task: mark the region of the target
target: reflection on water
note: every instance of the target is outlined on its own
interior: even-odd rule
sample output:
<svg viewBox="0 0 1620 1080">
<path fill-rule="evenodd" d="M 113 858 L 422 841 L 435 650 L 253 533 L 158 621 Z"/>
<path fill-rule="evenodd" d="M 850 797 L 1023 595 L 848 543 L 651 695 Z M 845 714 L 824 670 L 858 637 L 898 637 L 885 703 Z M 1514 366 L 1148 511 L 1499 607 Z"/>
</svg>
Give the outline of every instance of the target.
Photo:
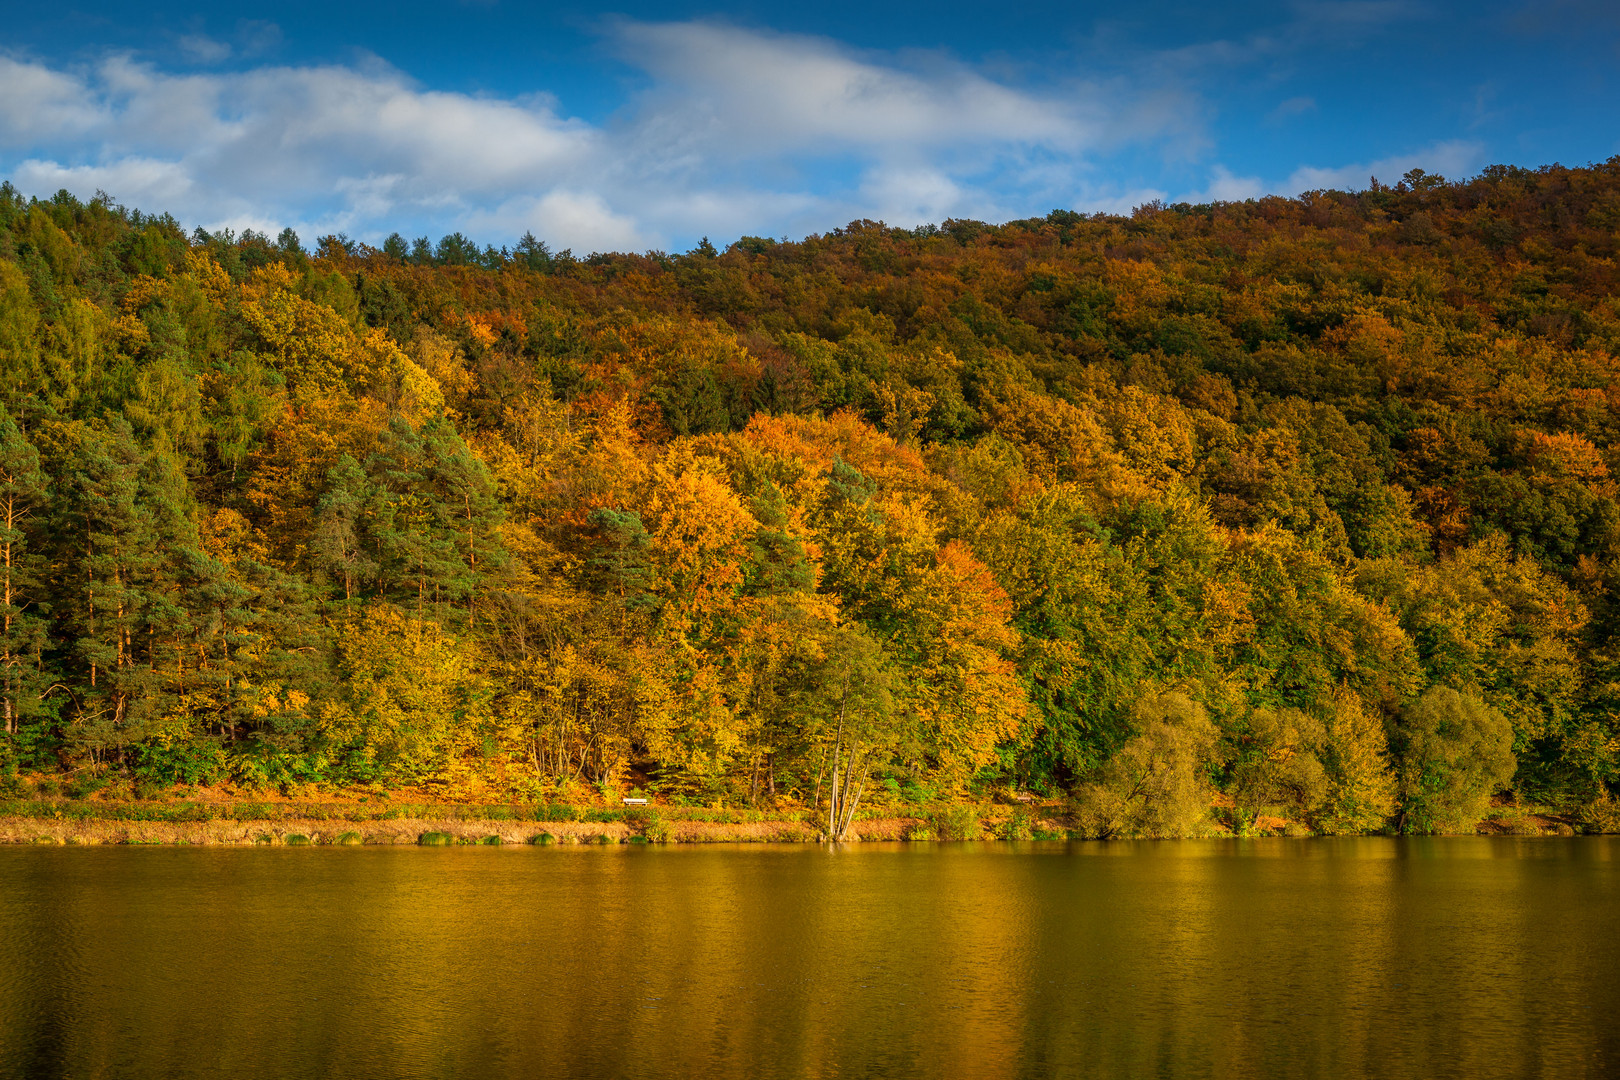
<svg viewBox="0 0 1620 1080">
<path fill-rule="evenodd" d="M 857 847 L 298 849 L 0 848 L 0 1076 L 251 1077 L 1596 1077 L 1620 1075 L 1620 838 L 1457 838 Z"/>
</svg>

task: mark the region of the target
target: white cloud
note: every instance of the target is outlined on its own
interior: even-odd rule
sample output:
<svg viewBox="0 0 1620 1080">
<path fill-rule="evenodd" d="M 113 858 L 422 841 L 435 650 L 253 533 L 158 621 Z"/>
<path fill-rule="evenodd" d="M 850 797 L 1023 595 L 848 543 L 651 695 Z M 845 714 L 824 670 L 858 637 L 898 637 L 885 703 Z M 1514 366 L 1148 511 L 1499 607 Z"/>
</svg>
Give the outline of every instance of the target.
<svg viewBox="0 0 1620 1080">
<path fill-rule="evenodd" d="M 1282 187 L 1282 192 L 1291 195 L 1307 191 L 1328 189 L 1359 190 L 1366 188 L 1374 176 L 1382 183 L 1393 184 L 1413 168 L 1455 179 L 1472 174 L 1485 162 L 1484 144 L 1475 141 L 1453 140 L 1437 143 L 1416 152 L 1383 158 L 1375 161 L 1328 168 L 1302 166 L 1293 173 Z"/>
<path fill-rule="evenodd" d="M 825 39 L 753 31 L 707 22 L 650 24 L 620 21 L 609 30 L 618 49 L 651 77 L 651 86 L 603 126 L 569 119 L 544 92 L 509 100 L 427 89 L 380 61 L 351 66 L 258 66 L 239 71 L 172 72 L 118 53 L 90 67 L 67 69 L 0 56 L 0 167 L 29 192 L 106 190 L 129 205 L 174 213 L 191 225 L 240 228 L 279 218 L 301 230 L 340 229 L 375 241 L 388 232 L 459 228 L 483 237 L 533 230 L 556 245 L 591 250 L 666 243 L 669 237 L 728 236 L 789 228 L 817 232 L 854 217 L 882 217 L 909 224 L 955 215 L 993 216 L 1037 196 L 1058 206 L 1078 203 L 1074 164 L 1104 147 L 1186 133 L 1186 112 L 1168 99 L 1078 82 L 1037 92 L 1008 85 L 938 54 L 862 54 Z M 207 65 L 275 46 L 280 34 L 271 24 L 242 24 L 232 44 L 194 34 L 177 41 L 190 60 Z"/>
<path fill-rule="evenodd" d="M 1204 190 L 1178 196 L 1176 201 L 1199 203 L 1228 201 L 1237 202 L 1269 195 L 1294 196 L 1310 190 L 1361 190 L 1368 186 L 1369 178 L 1376 176 L 1381 183 L 1393 184 L 1413 168 L 1455 179 L 1475 173 L 1485 158 L 1482 143 L 1449 140 L 1409 154 L 1394 156 L 1373 161 L 1329 168 L 1302 166 L 1283 181 L 1267 181 L 1257 176 L 1237 176 L 1222 164 L 1214 165 Z"/>
<path fill-rule="evenodd" d="M 32 159 L 21 162 L 13 171 L 13 179 L 21 190 L 48 193 L 63 189 L 88 194 L 98 191 L 118 192 L 120 199 L 131 205 L 149 208 L 154 212 L 185 206 L 193 198 L 193 179 L 181 164 L 148 158 L 125 157 L 106 165 L 63 166 L 55 162 Z"/>
<path fill-rule="evenodd" d="M 75 76 L 52 70 L 40 64 L 26 63 L 0 56 L 0 148 L 23 147 L 34 139 L 78 135 L 92 130 L 104 117 L 84 82 Z"/>
<path fill-rule="evenodd" d="M 1259 197 L 1267 193 L 1268 189 L 1263 180 L 1258 177 L 1245 177 L 1233 175 L 1226 166 L 1218 164 L 1213 168 L 1209 183 L 1203 191 L 1187 195 L 1179 200 L 1195 204 L 1218 202 L 1236 202 Z"/>
<path fill-rule="evenodd" d="M 477 212 L 468 220 L 467 227 L 475 233 L 516 236 L 530 230 L 556 248 L 571 248 L 581 254 L 597 251 L 627 251 L 645 247 L 647 239 L 632 217 L 615 212 L 597 193 L 556 189 L 542 196 L 509 200 L 489 212 Z"/>
<path fill-rule="evenodd" d="M 723 186 L 671 188 L 650 192 L 648 200 L 640 206 L 644 220 L 684 223 L 683 235 L 694 237 L 706 235 L 719 242 L 743 235 L 805 235 L 828 230 L 830 223 L 842 223 L 861 216 L 861 210 L 838 198 L 804 191 L 784 191 L 742 186 L 734 182 Z"/>
<path fill-rule="evenodd" d="M 613 46 L 648 76 L 648 85 L 603 124 L 571 119 L 543 89 L 514 99 L 427 89 L 383 62 L 175 72 L 121 53 L 78 68 L 0 56 L 0 171 L 28 193 L 108 191 L 125 203 L 208 228 L 298 229 L 307 241 L 328 230 L 375 242 L 395 230 L 411 235 L 461 230 L 485 243 L 532 231 L 559 248 L 619 250 L 746 234 L 803 235 L 862 217 L 908 226 L 955 216 L 1002 220 L 1061 207 L 1118 212 L 1168 195 L 1152 186 L 1099 179 L 1099 163 L 1128 151 L 1200 169 L 1208 181 L 1194 201 L 1241 199 L 1280 188 L 1209 162 L 1208 107 L 1180 75 L 1072 79 L 1031 89 L 935 53 L 886 54 L 854 50 L 827 39 L 756 31 L 705 21 L 653 24 L 624 21 L 609 25 Z M 1285 184 L 1289 192 L 1320 186 L 1361 186 L 1371 172 L 1391 181 L 1413 166 L 1453 176 L 1479 163 L 1479 144 L 1454 142 L 1368 165 L 1299 169 Z M 274 24 L 242 23 L 228 43 L 195 35 L 177 39 L 181 51 L 199 65 L 241 60 L 279 45 Z M 1356 7 L 1329 4 L 1323 17 L 1370 21 L 1392 10 L 1377 2 Z M 1313 104 L 1296 97 L 1277 110 L 1295 116 Z"/>
<path fill-rule="evenodd" d="M 183 36 L 178 39 L 177 44 L 182 53 L 189 59 L 202 64 L 214 64 L 222 62 L 230 57 L 233 51 L 230 45 L 200 34 Z"/>
<path fill-rule="evenodd" d="M 709 21 L 660 24 L 618 22 L 614 40 L 621 54 L 653 78 L 609 132 L 619 154 L 611 178 L 646 191 L 645 206 L 655 219 L 687 221 L 687 235 L 820 231 L 854 218 L 874 218 L 905 226 L 952 217 L 1007 218 L 1057 206 L 1094 205 L 1095 193 L 1078 175 L 1086 162 L 1130 144 L 1178 145 L 1185 154 L 1202 140 L 1202 118 L 1183 92 L 1168 87 L 1144 92 L 1119 80 L 1100 82 L 1075 78 L 1037 89 L 1015 87 L 937 53 L 880 54 L 853 50 L 826 39 L 748 30 Z M 768 190 L 739 191 L 738 176 L 748 174 L 770 181 Z M 828 184 L 825 172 L 842 165 L 842 181 Z"/>
<path fill-rule="evenodd" d="M 88 72 L 59 72 L 38 64 L 0 58 L 0 148 L 28 155 L 9 167 L 16 184 L 45 193 L 62 186 L 85 195 L 104 188 L 128 204 L 169 211 L 208 228 L 239 224 L 245 214 L 279 210 L 294 222 L 339 221 L 358 229 L 379 228 L 390 214 L 469 209 L 527 186 L 542 188 L 569 181 L 598 153 L 599 132 L 557 116 L 546 106 L 424 90 L 389 68 L 363 72 L 345 67 L 263 67 L 240 73 L 174 74 L 115 55 Z"/>
<path fill-rule="evenodd" d="M 961 140 L 1050 145 L 1074 149 L 1093 141 L 1107 114 L 1085 95 L 1035 95 L 996 83 L 963 66 L 932 57 L 916 71 L 860 55 L 826 39 L 749 31 L 712 22 L 656 24 L 624 23 L 618 26 L 617 40 L 624 55 L 658 80 L 645 105 L 646 112 L 685 137 L 722 144 L 738 155 L 802 149 L 819 143 L 878 148 L 884 151 L 952 144 Z"/>
</svg>

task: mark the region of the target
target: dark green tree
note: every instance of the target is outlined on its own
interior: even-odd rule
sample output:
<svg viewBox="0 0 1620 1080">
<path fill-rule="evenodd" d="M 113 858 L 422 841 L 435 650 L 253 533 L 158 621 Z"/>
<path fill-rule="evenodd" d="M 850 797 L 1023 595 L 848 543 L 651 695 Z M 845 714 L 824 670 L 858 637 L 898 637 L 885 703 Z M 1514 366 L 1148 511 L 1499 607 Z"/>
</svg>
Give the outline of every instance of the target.
<svg viewBox="0 0 1620 1080">
<path fill-rule="evenodd" d="M 43 691 L 50 680 L 42 660 L 47 641 L 47 624 L 40 611 L 41 560 L 31 546 L 27 527 L 34 514 L 48 503 L 47 480 L 40 466 L 39 453 L 6 411 L 0 405 L 0 712 L 7 736 L 17 733 L 19 722 L 40 712 Z"/>
</svg>

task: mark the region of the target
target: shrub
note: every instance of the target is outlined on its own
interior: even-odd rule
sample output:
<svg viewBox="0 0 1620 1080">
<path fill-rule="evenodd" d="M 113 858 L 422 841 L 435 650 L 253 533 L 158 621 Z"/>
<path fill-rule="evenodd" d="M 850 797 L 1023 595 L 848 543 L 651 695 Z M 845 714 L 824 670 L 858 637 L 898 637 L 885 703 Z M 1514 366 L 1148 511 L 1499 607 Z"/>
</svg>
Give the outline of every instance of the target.
<svg viewBox="0 0 1620 1080">
<path fill-rule="evenodd" d="M 76 777 L 66 785 L 66 794 L 70 797 L 76 799 L 85 799 L 107 786 L 108 781 L 103 775 L 88 773 Z"/>
<path fill-rule="evenodd" d="M 287 846 L 311 846 L 311 840 L 309 836 L 302 834 L 288 834 L 283 841 Z"/>
<path fill-rule="evenodd" d="M 1396 809 L 1396 781 L 1387 756 L 1388 747 L 1381 719 L 1368 713 L 1355 698 L 1347 695 L 1336 701 L 1324 721 L 1324 736 L 1320 756 L 1328 780 L 1326 797 L 1308 821 L 1317 832 L 1330 835 L 1377 832 Z"/>
<path fill-rule="evenodd" d="M 622 821 L 637 835 L 631 837 L 632 841 L 637 839 L 655 843 L 668 843 L 672 838 L 672 829 L 656 809 L 648 808 L 640 808 L 623 813 Z"/>
<path fill-rule="evenodd" d="M 529 844 L 539 846 L 551 845 L 556 842 L 556 837 L 547 832 L 540 832 L 530 837 Z"/>
<path fill-rule="evenodd" d="M 418 841 L 419 846 L 448 846 L 454 844 L 454 838 L 448 833 L 433 831 L 429 831 L 421 834 Z"/>
<path fill-rule="evenodd" d="M 941 840 L 955 841 L 976 840 L 981 836 L 981 827 L 976 807 L 961 805 L 953 805 L 939 810 L 934 813 L 932 822 L 934 831 Z"/>
<path fill-rule="evenodd" d="M 1508 719 L 1476 697 L 1442 685 L 1429 689 L 1406 709 L 1399 728 L 1401 755 L 1399 782 L 1402 832 L 1422 834 L 1470 829 L 1485 815 L 1492 795 L 1511 781 L 1517 765 L 1512 749 L 1513 733 Z"/>
<path fill-rule="evenodd" d="M 998 836 L 1004 840 L 1028 840 L 1033 838 L 1033 830 L 1031 816 L 1023 807 L 1014 810 L 1013 814 L 1003 822 L 997 831 Z"/>
<path fill-rule="evenodd" d="M 135 760 L 134 770 L 139 779 L 149 781 L 165 788 L 178 783 L 189 784 L 209 783 L 225 771 L 224 747 L 217 739 L 181 732 L 163 734 L 139 743 L 132 748 Z"/>
<path fill-rule="evenodd" d="M 1251 713 L 1237 742 L 1240 753 L 1233 766 L 1230 791 L 1241 819 L 1237 825 L 1247 831 L 1265 809 L 1274 809 L 1294 817 L 1312 817 L 1328 798 L 1329 780 L 1316 751 L 1327 739 L 1323 722 L 1296 709 L 1260 710 Z"/>
<path fill-rule="evenodd" d="M 1198 835 L 1207 832 L 1212 789 L 1206 776 L 1217 736 L 1202 706 L 1178 693 L 1157 693 L 1140 700 L 1134 711 L 1139 730 L 1076 793 L 1074 811 L 1080 836 L 1091 838 L 1137 837 L 1164 838 Z"/>
<path fill-rule="evenodd" d="M 933 800 L 937 795 L 937 788 L 920 783 L 915 778 L 907 777 L 900 786 L 900 794 L 904 801 L 913 805 L 922 805 Z"/>
<path fill-rule="evenodd" d="M 1582 832 L 1589 834 L 1607 834 L 1620 833 L 1620 803 L 1613 799 L 1606 790 L 1599 797 L 1585 804 L 1578 813 L 1578 822 Z"/>
<path fill-rule="evenodd" d="M 353 830 L 342 832 L 333 842 L 338 845 L 347 846 L 355 846 L 363 844 L 363 839 L 360 833 Z"/>
<path fill-rule="evenodd" d="M 903 835 L 905 840 L 919 842 L 929 841 L 933 840 L 933 834 L 927 824 L 919 822 L 914 822 L 906 826 Z"/>
</svg>

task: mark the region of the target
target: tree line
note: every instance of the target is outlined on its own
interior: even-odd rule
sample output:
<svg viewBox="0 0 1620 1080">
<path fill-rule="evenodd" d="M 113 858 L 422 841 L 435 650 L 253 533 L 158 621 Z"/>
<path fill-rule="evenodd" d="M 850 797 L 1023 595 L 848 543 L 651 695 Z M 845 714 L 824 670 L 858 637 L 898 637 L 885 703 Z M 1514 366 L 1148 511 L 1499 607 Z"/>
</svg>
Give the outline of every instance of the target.
<svg viewBox="0 0 1620 1080">
<path fill-rule="evenodd" d="M 1567 807 L 1606 798 L 1620 767 L 1617 648 L 1620 158 L 1583 169 L 1493 167 L 1461 183 L 1412 171 L 1397 185 L 1251 201 L 900 230 L 866 220 L 795 243 L 748 237 L 679 254 L 557 254 L 531 235 L 499 252 L 458 235 L 410 244 L 203 232 L 94 198 L 0 199 L 0 770 L 62 772 L 84 783 L 413 786 L 456 798 L 535 798 L 638 786 L 667 800 L 812 806 L 841 822 L 861 805 L 1019 791 L 1068 796 L 1091 835 L 1179 835 L 1209 827 L 1211 802 L 1230 828 L 1283 819 L 1319 832 L 1456 829 L 1501 794 Z"/>
</svg>

